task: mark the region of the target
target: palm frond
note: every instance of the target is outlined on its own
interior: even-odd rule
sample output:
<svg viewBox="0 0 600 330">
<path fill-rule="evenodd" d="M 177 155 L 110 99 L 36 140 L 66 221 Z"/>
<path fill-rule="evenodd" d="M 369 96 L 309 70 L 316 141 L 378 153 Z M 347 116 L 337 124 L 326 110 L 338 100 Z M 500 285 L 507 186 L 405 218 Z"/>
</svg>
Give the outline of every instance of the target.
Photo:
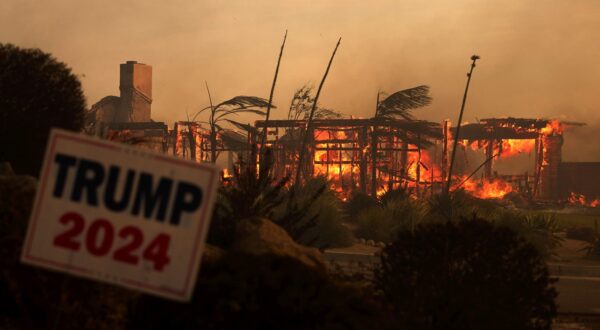
<svg viewBox="0 0 600 330">
<path fill-rule="evenodd" d="M 230 123 L 238 128 L 248 132 L 254 133 L 258 133 L 258 131 L 255 127 L 251 125 L 245 124 L 232 120 L 228 119 L 223 119 L 226 121 Z"/>
<path fill-rule="evenodd" d="M 209 106 L 207 107 L 206 107 L 202 109 L 195 113 L 191 120 L 194 121 L 197 117 L 199 115 L 203 112 L 212 108 Z M 189 116 L 188 119 L 189 121 Z"/>
<path fill-rule="evenodd" d="M 315 112 L 314 117 L 317 119 L 342 118 L 342 114 L 334 110 L 330 109 L 321 108 L 317 108 Z M 309 115 L 308 114 L 307 112 L 305 118 Z"/>
<path fill-rule="evenodd" d="M 252 107 L 257 108 L 266 108 L 269 104 L 268 100 L 259 97 L 251 96 L 236 96 L 218 104 L 215 108 L 227 107 L 232 108 L 248 108 Z M 271 105 L 272 108 L 277 108 L 273 105 Z"/>
<path fill-rule="evenodd" d="M 429 91 L 429 87 L 425 85 L 415 87 L 399 91 L 387 96 L 384 100 L 379 102 L 376 113 L 376 117 L 385 117 L 390 118 L 397 117 L 401 117 L 408 120 L 412 120 L 413 116 L 411 115 L 410 110 L 429 105 L 433 99 L 428 95 Z"/>
<path fill-rule="evenodd" d="M 248 142 L 247 136 L 239 132 L 228 129 L 224 129 L 224 130 L 220 132 L 220 136 L 223 143 L 226 146 L 230 149 L 239 151 L 246 150 L 250 150 L 250 145 Z"/>
</svg>

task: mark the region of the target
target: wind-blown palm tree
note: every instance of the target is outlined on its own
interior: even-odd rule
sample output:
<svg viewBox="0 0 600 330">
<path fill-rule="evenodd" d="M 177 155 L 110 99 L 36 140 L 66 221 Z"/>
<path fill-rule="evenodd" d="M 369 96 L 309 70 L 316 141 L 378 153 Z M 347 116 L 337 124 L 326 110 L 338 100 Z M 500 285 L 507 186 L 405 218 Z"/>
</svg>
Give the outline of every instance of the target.
<svg viewBox="0 0 600 330">
<path fill-rule="evenodd" d="M 288 113 L 288 120 L 305 120 L 309 117 L 312 105 L 314 101 L 313 91 L 313 87 L 308 85 L 304 85 L 294 93 Z M 321 107 L 317 105 L 314 115 L 314 119 L 319 119 L 338 118 L 342 117 L 342 114 L 334 110 Z"/>
<path fill-rule="evenodd" d="M 379 92 L 377 96 L 377 103 L 374 118 L 381 121 L 393 120 L 396 127 L 394 134 L 402 141 L 407 144 L 417 145 L 420 148 L 426 148 L 431 146 L 430 138 L 439 138 L 441 135 L 439 124 L 421 120 L 416 120 L 412 114 L 412 110 L 426 106 L 430 104 L 432 99 L 429 95 L 429 87 L 425 85 L 419 86 L 399 91 L 389 95 L 384 92 Z M 372 189 L 371 194 L 375 197 L 377 184 L 376 167 L 376 160 L 378 133 L 376 128 L 372 134 L 372 148 L 373 153 L 372 162 Z M 379 170 L 385 170 L 383 167 Z"/>
<path fill-rule="evenodd" d="M 269 103 L 266 99 L 254 96 L 236 96 L 230 99 L 217 104 L 213 105 L 208 85 L 206 84 L 210 105 L 202 109 L 195 114 L 192 120 L 201 123 L 207 124 L 210 129 L 211 157 L 211 162 L 215 164 L 217 156 L 217 135 L 227 130 L 222 125 L 224 121 L 229 123 L 241 129 L 248 130 L 250 126 L 228 118 L 244 113 L 252 113 L 263 116 L 266 114 L 262 109 L 266 109 Z M 208 111 L 209 115 L 208 121 L 196 121 L 197 116 L 205 112 Z M 271 105 L 271 108 L 276 108 L 275 106 Z"/>
<path fill-rule="evenodd" d="M 376 118 L 402 118 L 406 120 L 413 120 L 414 118 L 411 113 L 411 110 L 429 105 L 433 99 L 429 95 L 429 86 L 423 85 L 399 91 L 398 91 L 388 96 L 385 92 L 379 92 L 377 105 L 375 115 Z M 380 96 L 387 96 L 384 100 L 380 101 Z"/>
<path fill-rule="evenodd" d="M 426 138 L 431 137 L 439 137 L 440 133 L 438 124 L 421 120 L 416 120 L 411 111 L 431 104 L 432 99 L 429 95 L 429 87 L 425 85 L 415 87 L 399 91 L 389 95 L 384 92 L 379 92 L 377 96 L 377 104 L 374 118 L 380 119 L 393 119 L 398 120 L 396 125 L 400 128 L 397 132 L 398 137 L 405 142 L 426 147 L 430 145 Z"/>
</svg>

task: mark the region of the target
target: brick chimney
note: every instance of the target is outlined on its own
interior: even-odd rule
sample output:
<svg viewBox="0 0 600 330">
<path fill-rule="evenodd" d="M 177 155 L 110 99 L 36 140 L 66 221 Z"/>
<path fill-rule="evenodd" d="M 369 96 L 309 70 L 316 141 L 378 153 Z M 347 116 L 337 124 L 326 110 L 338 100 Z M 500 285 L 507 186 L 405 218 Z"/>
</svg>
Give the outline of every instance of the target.
<svg viewBox="0 0 600 330">
<path fill-rule="evenodd" d="M 152 67 L 135 61 L 128 61 L 120 66 L 120 98 L 119 121 L 124 122 L 147 122 L 151 121 L 152 85 Z"/>
</svg>

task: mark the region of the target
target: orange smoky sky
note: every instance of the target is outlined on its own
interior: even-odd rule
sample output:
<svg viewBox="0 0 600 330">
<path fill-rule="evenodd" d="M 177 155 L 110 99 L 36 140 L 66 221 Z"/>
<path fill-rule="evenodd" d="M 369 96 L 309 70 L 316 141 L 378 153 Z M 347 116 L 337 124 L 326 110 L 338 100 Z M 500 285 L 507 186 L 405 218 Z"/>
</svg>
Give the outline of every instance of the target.
<svg viewBox="0 0 600 330">
<path fill-rule="evenodd" d="M 153 119 L 171 123 L 209 104 L 203 82 L 208 81 L 214 99 L 221 100 L 237 95 L 268 96 L 284 30 L 289 32 L 274 99 L 274 118 L 284 118 L 294 91 L 306 83 L 318 85 L 337 38 L 342 36 L 342 42 L 321 96 L 320 104 L 348 115 L 367 117 L 373 114 L 378 90 L 390 92 L 423 84 L 429 84 L 434 101 L 431 106 L 415 111 L 417 117 L 438 122 L 447 118 L 456 121 L 472 53 L 482 56 L 474 74 L 465 115 L 467 121 L 494 116 L 549 117 L 585 122 L 589 125 L 565 134 L 564 160 L 600 160 L 600 139 L 597 134 L 600 124 L 600 0 L 452 0 L 295 1 L 105 0 L 101 1 L 49 0 L 1 0 L 0 5 L 0 42 L 9 42 L 24 47 L 39 47 L 66 63 L 80 76 L 89 105 L 108 95 L 118 95 L 118 64 L 130 59 L 153 65 Z M 245 120 L 250 122 L 258 118 L 249 116 Z"/>
</svg>

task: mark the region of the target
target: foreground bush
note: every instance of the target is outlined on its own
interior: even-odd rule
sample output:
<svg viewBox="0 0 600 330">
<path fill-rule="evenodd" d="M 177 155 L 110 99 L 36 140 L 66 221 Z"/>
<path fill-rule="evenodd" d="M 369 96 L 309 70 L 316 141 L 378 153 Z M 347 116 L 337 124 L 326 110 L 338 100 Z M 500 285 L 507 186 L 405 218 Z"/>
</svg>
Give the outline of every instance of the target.
<svg viewBox="0 0 600 330">
<path fill-rule="evenodd" d="M 426 213 L 426 209 L 422 203 L 407 197 L 400 197 L 387 200 L 382 204 L 364 211 L 357 216 L 355 233 L 356 237 L 387 243 L 391 242 L 398 232 L 404 230 L 412 230 L 417 224 L 422 222 Z"/>
<path fill-rule="evenodd" d="M 315 189 L 298 188 L 303 192 L 297 194 L 297 198 L 288 198 L 289 191 L 285 188 L 289 178 L 276 179 L 272 172 L 273 161 L 270 150 L 266 149 L 265 158 L 258 172 L 255 166 L 241 162 L 235 165 L 233 173 L 233 181 L 229 184 L 220 187 L 207 241 L 209 243 L 222 248 L 227 248 L 232 244 L 236 225 L 241 220 L 258 217 L 271 219 L 287 231 L 292 238 L 298 240 L 311 228 L 315 226 L 315 215 L 307 216 L 313 203 L 324 191 L 326 187 L 322 185 Z M 253 149 L 254 154 L 257 149 Z"/>
<path fill-rule="evenodd" d="M 52 127 L 56 127 L 69 130 L 79 131 L 83 126 L 85 107 L 85 101 L 79 80 L 64 63 L 58 61 L 50 55 L 38 49 L 23 49 L 10 44 L 0 44 L 0 161 L 9 161 L 16 173 L 38 176 L 43 158 L 49 132 Z"/>
<path fill-rule="evenodd" d="M 395 240 L 383 250 L 380 267 L 375 272 L 375 284 L 383 293 L 387 301 L 394 306 L 400 324 L 410 329 L 549 329 L 557 310 L 554 301 L 556 294 L 543 259 L 536 249 L 508 228 L 495 226 L 488 221 L 475 219 L 441 224 L 430 224 L 417 226 L 414 231 L 401 231 Z"/>
<path fill-rule="evenodd" d="M 571 227 L 566 229 L 566 237 L 569 239 L 579 240 L 589 242 L 594 242 L 598 236 L 596 232 L 593 228 L 585 227 Z"/>
<path fill-rule="evenodd" d="M 499 209 L 491 220 L 497 225 L 507 227 L 515 232 L 526 241 L 535 247 L 538 252 L 545 258 L 548 258 L 555 254 L 555 250 L 561 243 L 562 239 L 555 234 L 559 231 L 558 225 L 555 219 L 552 215 L 540 214 L 529 215 L 514 211 L 507 211 Z"/>
<path fill-rule="evenodd" d="M 342 203 L 331 189 L 325 177 L 320 176 L 312 178 L 302 185 L 296 194 L 299 205 L 306 205 L 308 206 L 303 215 L 298 221 L 301 223 L 314 223 L 304 233 L 297 238 L 298 243 L 319 248 L 346 247 L 352 245 L 354 239 L 351 232 L 343 223 L 345 219 Z"/>
<path fill-rule="evenodd" d="M 361 289 L 336 283 L 322 270 L 309 267 L 295 259 L 270 255 L 257 256 L 238 254 L 228 254 L 214 263 L 203 265 L 192 302 L 188 304 L 176 303 L 148 296 L 143 297 L 138 303 L 131 319 L 132 328 L 153 329 L 187 329 L 191 328 L 204 329 L 366 329 L 373 328 L 390 329 L 389 317 L 384 308 Z"/>
</svg>

